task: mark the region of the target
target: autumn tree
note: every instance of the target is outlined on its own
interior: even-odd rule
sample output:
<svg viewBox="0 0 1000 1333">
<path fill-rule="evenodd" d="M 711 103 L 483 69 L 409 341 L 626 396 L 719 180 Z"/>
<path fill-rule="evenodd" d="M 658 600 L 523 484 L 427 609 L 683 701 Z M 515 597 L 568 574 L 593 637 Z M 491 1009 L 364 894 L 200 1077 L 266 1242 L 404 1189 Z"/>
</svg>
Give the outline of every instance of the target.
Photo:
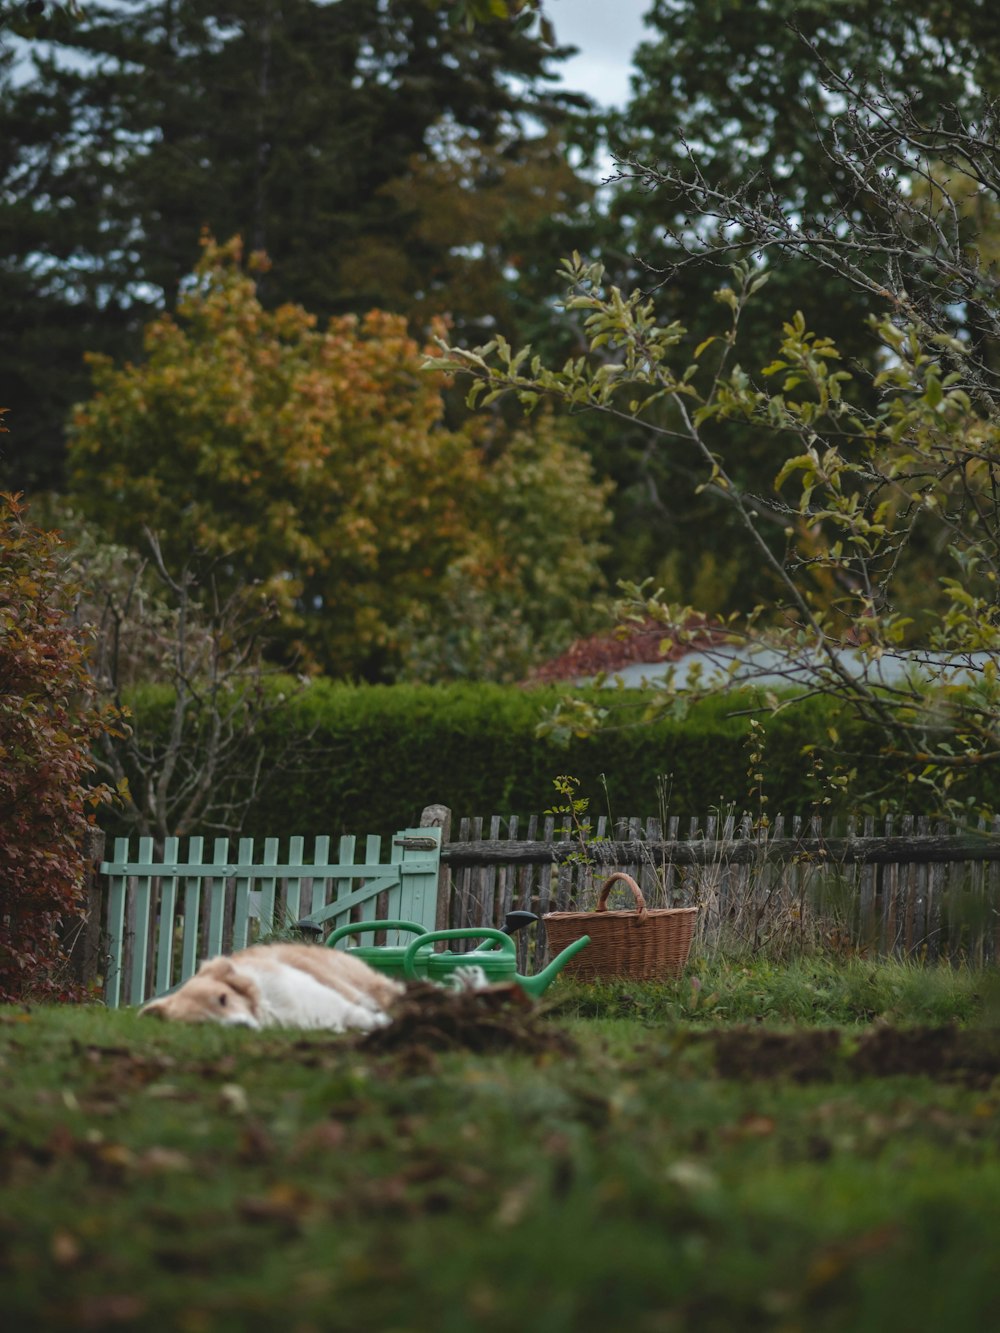
<svg viewBox="0 0 1000 1333">
<path fill-rule="evenodd" d="M 595 481 L 587 452 L 573 443 L 566 425 L 541 414 L 531 429 L 493 432 L 494 441 L 484 440 L 486 453 L 477 484 L 465 494 L 465 511 L 469 534 L 466 550 L 450 562 L 432 596 L 415 603 L 398 631 L 403 649 L 400 677 L 430 681 L 454 678 L 518 681 L 540 660 L 555 654 L 598 619 L 586 606 L 602 581 L 594 575 L 607 551 L 605 542 L 611 484 Z"/>
<path fill-rule="evenodd" d="M 116 540 L 138 547 L 145 527 L 157 533 L 168 565 L 179 569 L 191 549 L 222 558 L 232 586 L 251 583 L 279 609 L 286 653 L 300 648 L 326 671 L 374 676 L 399 668 L 404 639 L 431 608 L 436 625 L 458 613 L 444 593 L 461 567 L 463 587 L 475 583 L 484 598 L 522 596 L 532 622 L 546 622 L 552 608 L 568 634 L 598 581 L 599 534 L 607 523 L 604 494 L 559 424 L 543 419 L 531 437 L 508 438 L 503 426 L 475 422 L 453 431 L 443 425 L 443 378 L 423 372 L 421 349 L 400 317 L 379 312 L 335 318 L 324 328 L 299 305 L 264 310 L 254 284 L 266 261 L 256 255 L 244 270 L 238 240 L 221 247 L 209 241 L 175 317 L 163 316 L 147 328 L 144 361 L 118 367 L 105 357 L 93 359 L 94 396 L 75 413 L 71 451 L 73 486 L 85 512 Z M 557 546 L 565 553 L 540 577 L 521 551 L 531 549 L 533 525 L 544 531 L 547 555 Z M 520 505 L 520 522 L 497 521 Z M 531 485 L 541 468 L 547 485 Z"/>
</svg>

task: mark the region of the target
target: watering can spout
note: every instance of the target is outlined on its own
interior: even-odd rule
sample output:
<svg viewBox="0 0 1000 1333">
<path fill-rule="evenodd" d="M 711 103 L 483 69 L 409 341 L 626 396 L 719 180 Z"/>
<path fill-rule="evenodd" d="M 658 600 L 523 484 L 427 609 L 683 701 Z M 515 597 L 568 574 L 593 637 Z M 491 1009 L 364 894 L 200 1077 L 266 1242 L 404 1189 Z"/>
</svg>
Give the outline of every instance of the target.
<svg viewBox="0 0 1000 1333">
<path fill-rule="evenodd" d="M 541 995 L 570 960 L 577 953 L 590 942 L 590 936 L 584 935 L 570 944 L 550 962 L 542 971 L 531 977 L 517 976 L 517 981 L 533 998 Z"/>
<path fill-rule="evenodd" d="M 482 972 L 486 985 L 515 981 L 530 995 L 539 996 L 575 954 L 589 943 L 589 935 L 574 941 L 534 977 L 524 977 L 516 974 L 516 947 L 511 934 L 491 928 L 478 928 L 458 928 L 431 932 L 420 935 L 406 946 L 403 958 L 403 975 L 409 980 L 426 977 L 429 981 L 450 984 L 459 971 L 475 968 Z M 470 937 L 488 940 L 492 947 L 461 953 L 446 952 L 430 953 L 431 946 L 439 942 Z"/>
</svg>

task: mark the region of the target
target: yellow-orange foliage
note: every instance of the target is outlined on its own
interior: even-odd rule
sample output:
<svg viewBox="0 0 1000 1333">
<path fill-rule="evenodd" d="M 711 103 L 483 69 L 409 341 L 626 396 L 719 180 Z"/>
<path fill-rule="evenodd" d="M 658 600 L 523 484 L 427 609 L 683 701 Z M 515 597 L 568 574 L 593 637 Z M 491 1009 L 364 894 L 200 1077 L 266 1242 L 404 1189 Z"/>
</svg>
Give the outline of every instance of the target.
<svg viewBox="0 0 1000 1333">
<path fill-rule="evenodd" d="M 287 305 L 270 312 L 260 303 L 253 274 L 267 263 L 257 255 L 244 267 L 238 238 L 220 246 L 206 237 L 200 262 L 174 316 L 164 315 L 147 328 L 143 362 L 117 367 L 105 357 L 91 357 L 95 395 L 74 413 L 70 456 L 73 488 L 89 514 L 116 540 L 140 545 L 145 526 L 158 533 L 168 560 L 183 561 L 193 549 L 226 556 L 234 580 L 255 580 L 279 605 L 287 638 L 301 640 L 319 665 L 334 672 L 371 672 L 391 663 L 400 646 L 397 626 L 432 606 L 449 570 L 473 564 L 493 568 L 502 583 L 525 575 L 520 534 L 496 531 L 485 497 L 495 494 L 501 477 L 484 452 L 482 423 L 451 431 L 443 423 L 443 376 L 423 370 L 424 349 L 408 334 L 404 318 L 378 311 L 333 319 L 324 330 L 304 308 Z M 537 454 L 574 479 L 576 513 L 551 484 L 527 504 L 548 509 L 540 518 L 555 577 L 584 598 L 596 580 L 596 534 L 606 521 L 604 491 L 553 423 L 541 419 Z"/>
</svg>

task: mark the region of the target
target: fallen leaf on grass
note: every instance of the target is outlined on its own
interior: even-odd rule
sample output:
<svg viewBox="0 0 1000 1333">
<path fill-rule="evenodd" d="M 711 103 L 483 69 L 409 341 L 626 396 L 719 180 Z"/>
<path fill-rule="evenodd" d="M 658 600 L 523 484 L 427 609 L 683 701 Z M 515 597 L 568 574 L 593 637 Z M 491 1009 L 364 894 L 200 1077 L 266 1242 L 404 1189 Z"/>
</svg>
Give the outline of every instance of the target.
<svg viewBox="0 0 1000 1333">
<path fill-rule="evenodd" d="M 102 1175 L 104 1173 L 113 1178 L 121 1176 L 135 1165 L 136 1157 L 130 1148 L 122 1143 L 100 1143 L 91 1149 L 90 1160 Z"/>
<path fill-rule="evenodd" d="M 245 1115 L 249 1108 L 249 1102 L 245 1091 L 242 1086 L 234 1083 L 227 1083 L 220 1088 L 218 1098 L 220 1109 L 234 1115 Z"/>
<path fill-rule="evenodd" d="M 153 1146 L 145 1151 L 138 1159 L 137 1167 L 141 1174 L 148 1175 L 176 1172 L 187 1172 L 194 1169 L 194 1165 L 187 1155 L 177 1150 L 165 1147 Z"/>
<path fill-rule="evenodd" d="M 147 1303 L 142 1297 L 132 1294 L 122 1293 L 95 1296 L 86 1298 L 77 1306 L 69 1326 L 90 1329 L 103 1329 L 109 1325 L 128 1323 L 141 1318 L 147 1313 Z"/>
<path fill-rule="evenodd" d="M 900 1233 L 899 1226 L 888 1222 L 850 1239 L 825 1246 L 812 1260 L 806 1274 L 806 1289 L 814 1293 L 841 1277 L 843 1273 L 858 1261 L 881 1254 L 895 1243 Z"/>
<path fill-rule="evenodd" d="M 248 1223 L 266 1223 L 277 1224 L 287 1231 L 298 1233 L 304 1220 L 316 1209 L 316 1199 L 296 1185 L 280 1182 L 271 1187 L 265 1195 L 246 1196 L 237 1205 L 241 1218 Z"/>
<path fill-rule="evenodd" d="M 536 1192 L 538 1182 L 533 1178 L 526 1178 L 503 1193 L 494 1216 L 494 1223 L 503 1229 L 514 1227 L 521 1222 Z"/>
<path fill-rule="evenodd" d="M 59 1228 L 53 1233 L 50 1244 L 50 1249 L 53 1261 L 58 1267 L 71 1267 L 79 1261 L 82 1255 L 82 1247 L 78 1239 L 71 1232 L 64 1228 Z"/>
<path fill-rule="evenodd" d="M 666 1176 L 669 1181 L 684 1190 L 698 1192 L 713 1189 L 717 1183 L 715 1175 L 701 1163 L 688 1159 L 679 1159 L 667 1167 Z"/>
<path fill-rule="evenodd" d="M 242 1128 L 237 1145 L 236 1159 L 243 1164 L 258 1164 L 268 1160 L 273 1156 L 275 1149 L 274 1141 L 263 1125 L 256 1121 L 250 1121 Z"/>
<path fill-rule="evenodd" d="M 340 1150 L 347 1136 L 347 1130 L 343 1124 L 334 1120 L 326 1120 L 313 1125 L 299 1136 L 290 1153 L 290 1160 L 294 1161 Z"/>
<path fill-rule="evenodd" d="M 752 1112 L 748 1112 L 734 1125 L 727 1127 L 720 1132 L 720 1137 L 725 1141 L 731 1141 L 752 1138 L 764 1138 L 773 1134 L 776 1128 L 776 1122 L 773 1117 Z"/>
<path fill-rule="evenodd" d="M 199 1099 L 199 1094 L 193 1091 L 184 1089 L 175 1084 L 165 1083 L 152 1083 L 145 1090 L 145 1095 L 152 1099 L 161 1100 L 173 1100 L 187 1102 L 192 1102 Z"/>
</svg>

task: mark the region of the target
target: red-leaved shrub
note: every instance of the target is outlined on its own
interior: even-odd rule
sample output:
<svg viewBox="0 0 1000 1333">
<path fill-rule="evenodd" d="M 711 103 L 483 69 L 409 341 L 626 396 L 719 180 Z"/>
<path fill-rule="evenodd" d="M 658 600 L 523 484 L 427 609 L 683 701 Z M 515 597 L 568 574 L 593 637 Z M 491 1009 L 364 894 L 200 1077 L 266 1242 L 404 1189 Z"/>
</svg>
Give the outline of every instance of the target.
<svg viewBox="0 0 1000 1333">
<path fill-rule="evenodd" d="M 0 1001 L 81 999 L 81 988 L 67 979 L 65 935 L 83 912 L 82 884 L 85 872 L 83 834 L 89 815 L 109 794 L 105 787 L 89 785 L 92 771 L 91 746 L 97 735 L 116 726 L 114 713 L 98 704 L 87 668 L 85 643 L 72 622 L 58 535 L 31 526 L 20 497 L 0 492 Z"/>
</svg>

